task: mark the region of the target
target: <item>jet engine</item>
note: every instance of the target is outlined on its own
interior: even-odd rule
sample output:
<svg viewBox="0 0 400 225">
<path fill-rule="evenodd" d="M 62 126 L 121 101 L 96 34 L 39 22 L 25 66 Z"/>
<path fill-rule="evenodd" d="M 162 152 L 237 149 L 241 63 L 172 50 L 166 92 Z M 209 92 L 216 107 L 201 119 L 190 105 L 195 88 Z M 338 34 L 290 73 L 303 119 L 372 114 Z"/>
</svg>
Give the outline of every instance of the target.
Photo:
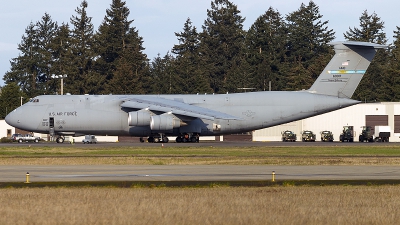
<svg viewBox="0 0 400 225">
<path fill-rule="evenodd" d="M 150 124 L 151 116 L 151 112 L 147 110 L 138 110 L 140 111 L 129 112 L 128 118 L 128 122 L 129 126 L 147 126 Z"/>
<path fill-rule="evenodd" d="M 150 127 L 151 130 L 160 131 L 167 131 L 172 130 L 181 126 L 181 120 L 171 114 L 163 114 L 161 115 L 157 115 L 151 116 Z"/>
</svg>

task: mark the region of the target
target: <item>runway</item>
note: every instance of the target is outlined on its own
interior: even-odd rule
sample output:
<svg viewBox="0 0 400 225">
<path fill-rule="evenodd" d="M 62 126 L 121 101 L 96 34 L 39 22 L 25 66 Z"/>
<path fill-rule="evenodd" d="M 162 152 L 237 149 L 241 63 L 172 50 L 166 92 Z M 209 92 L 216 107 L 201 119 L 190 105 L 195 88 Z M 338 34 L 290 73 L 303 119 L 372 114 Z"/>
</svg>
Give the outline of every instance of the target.
<svg viewBox="0 0 400 225">
<path fill-rule="evenodd" d="M 69 181 L 234 181 L 271 180 L 273 171 L 275 171 L 275 180 L 369 180 L 400 179 L 400 166 L 357 166 L 353 165 L 343 166 L 298 166 L 264 165 L 67 165 L 54 165 L 44 166 L 28 165 L 18 166 L 0 165 L 0 182 L 14 182 L 25 181 L 27 172 L 29 172 L 31 181 L 46 182 Z M 166 143 L 165 146 L 211 146 L 218 147 L 279 146 L 344 146 L 381 145 L 384 143 L 366 143 L 316 142 L 312 143 L 304 142 L 201 142 L 199 143 Z M 78 142 L 75 146 L 81 148 L 106 148 L 114 146 L 156 146 L 156 143 L 99 143 L 95 145 L 85 145 Z M 1 145 L 6 146 L 27 145 L 48 146 L 64 146 L 70 144 L 42 143 L 12 143 Z M 397 145 L 399 143 L 385 143 L 386 146 Z"/>
<path fill-rule="evenodd" d="M 207 147 L 211 146 L 216 147 L 263 147 L 267 146 L 276 147 L 281 147 L 314 146 L 335 146 L 339 147 L 348 146 L 383 146 L 399 146 L 400 142 L 384 142 L 386 143 L 378 142 L 369 143 L 363 142 L 341 142 L 337 141 L 331 142 L 323 142 L 319 141 L 315 142 L 300 142 L 302 141 L 292 142 L 270 141 L 266 142 L 244 141 L 202 141 L 199 143 L 177 143 L 173 142 L 163 143 L 156 143 L 124 142 L 99 142 L 96 144 L 84 144 L 79 142 L 72 145 L 76 147 L 83 148 L 105 148 L 118 146 L 139 147 L 153 147 L 162 145 L 166 147 Z M 65 142 L 61 144 L 53 142 L 45 142 L 33 143 L 35 142 L 19 143 L 16 142 L 12 143 L 0 143 L 0 146 L 8 147 L 13 146 L 25 146 L 27 145 L 43 147 L 48 147 L 46 146 L 55 147 L 72 146 L 69 142 Z"/>
<path fill-rule="evenodd" d="M 70 165 L 66 166 L 0 166 L 0 182 L 25 182 L 27 172 L 31 182 L 50 182 L 73 181 L 240 181 L 263 180 L 271 180 L 274 171 L 276 180 L 395 180 L 400 179 L 400 166 L 270 166 L 226 165 L 132 165 L 128 166 L 124 165 Z"/>
</svg>

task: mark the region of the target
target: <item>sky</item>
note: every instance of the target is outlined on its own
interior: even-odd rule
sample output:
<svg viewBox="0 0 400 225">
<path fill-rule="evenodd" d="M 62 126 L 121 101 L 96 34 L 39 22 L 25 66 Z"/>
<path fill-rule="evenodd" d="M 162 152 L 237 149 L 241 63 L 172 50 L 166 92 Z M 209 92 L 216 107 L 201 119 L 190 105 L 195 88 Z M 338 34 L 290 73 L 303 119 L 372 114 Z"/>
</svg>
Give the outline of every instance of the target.
<svg viewBox="0 0 400 225">
<path fill-rule="evenodd" d="M 143 38 L 144 52 L 151 61 L 159 54 L 162 58 L 174 45 L 179 43 L 174 32 L 181 32 L 188 17 L 200 33 L 207 16 L 207 10 L 211 8 L 211 0 L 125 0 L 126 4 L 130 11 L 129 20 L 135 20 L 132 24 Z M 60 25 L 64 22 L 69 24 L 71 16 L 76 15 L 75 9 L 80 7 L 82 0 L 15 0 L 11 1 L 4 1 L 0 6 L 0 86 L 4 86 L 3 76 L 10 68 L 10 59 L 18 57 L 19 53 L 17 46 L 21 41 L 26 29 L 30 24 L 41 20 L 42 16 L 47 13 L 51 16 L 52 20 Z M 371 15 L 374 11 L 385 24 L 385 30 L 389 43 L 393 42 L 393 32 L 400 23 L 400 14 L 398 10 L 400 6 L 400 0 L 338 0 L 334 1 L 322 0 L 314 0 L 315 4 L 319 7 L 319 11 L 322 16 L 322 21 L 328 21 L 328 28 L 334 30 L 336 38 L 335 42 L 344 40 L 343 34 L 351 28 L 359 27 L 359 19 L 365 9 Z M 261 15 L 271 7 L 278 11 L 283 17 L 299 9 L 302 3 L 308 5 L 310 0 L 230 0 L 237 6 L 241 16 L 245 18 L 244 29 L 247 30 L 255 21 Z M 113 0 L 87 0 L 88 4 L 87 13 L 91 17 L 95 30 L 97 30 Z"/>
</svg>

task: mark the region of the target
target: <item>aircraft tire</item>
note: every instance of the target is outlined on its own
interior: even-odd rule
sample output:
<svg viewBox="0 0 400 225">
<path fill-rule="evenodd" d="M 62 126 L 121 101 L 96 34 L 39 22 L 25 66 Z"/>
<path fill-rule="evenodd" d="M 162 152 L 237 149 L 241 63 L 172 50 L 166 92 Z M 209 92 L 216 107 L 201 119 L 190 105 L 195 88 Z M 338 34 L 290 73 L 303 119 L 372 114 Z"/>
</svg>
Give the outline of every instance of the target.
<svg viewBox="0 0 400 225">
<path fill-rule="evenodd" d="M 60 137 L 56 139 L 56 142 L 59 143 L 63 143 L 64 141 L 64 139 Z"/>
<path fill-rule="evenodd" d="M 169 141 L 168 137 L 163 137 L 162 140 L 162 142 L 166 143 L 170 142 Z"/>
</svg>

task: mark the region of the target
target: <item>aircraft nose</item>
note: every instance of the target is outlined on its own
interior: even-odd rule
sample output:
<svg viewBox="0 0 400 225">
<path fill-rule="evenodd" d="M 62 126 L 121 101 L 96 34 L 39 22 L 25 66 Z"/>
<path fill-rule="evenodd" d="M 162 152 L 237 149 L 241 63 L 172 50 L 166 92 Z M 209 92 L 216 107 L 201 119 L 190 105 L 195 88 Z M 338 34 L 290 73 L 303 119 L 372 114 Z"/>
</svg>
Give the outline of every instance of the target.
<svg viewBox="0 0 400 225">
<path fill-rule="evenodd" d="M 20 122 L 18 114 L 18 109 L 16 109 L 14 110 L 5 117 L 5 119 L 6 123 L 10 125 L 10 126 L 17 127 Z"/>
</svg>

